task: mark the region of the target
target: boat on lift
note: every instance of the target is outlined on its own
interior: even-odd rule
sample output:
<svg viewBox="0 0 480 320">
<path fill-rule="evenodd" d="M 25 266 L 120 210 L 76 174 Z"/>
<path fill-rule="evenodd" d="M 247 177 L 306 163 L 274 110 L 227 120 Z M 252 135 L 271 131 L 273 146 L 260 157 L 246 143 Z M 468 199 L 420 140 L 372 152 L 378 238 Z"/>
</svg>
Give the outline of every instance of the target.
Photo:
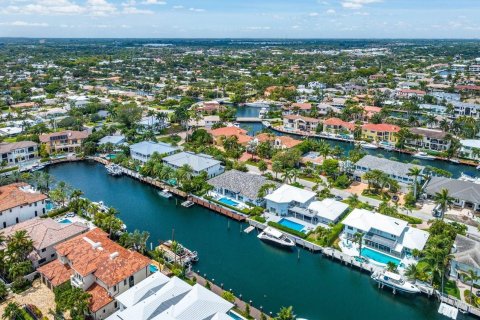
<svg viewBox="0 0 480 320">
<path fill-rule="evenodd" d="M 384 149 L 388 151 L 391 151 L 395 150 L 395 146 L 387 142 L 383 141 L 381 142 L 380 142 L 379 146 Z"/>
<path fill-rule="evenodd" d="M 377 271 L 372 274 L 371 278 L 379 284 L 379 286 L 386 286 L 393 289 L 394 293 L 397 291 L 412 294 L 421 293 L 420 289 L 414 284 L 405 280 L 401 275 L 389 271 L 383 270 L 381 271 Z"/>
<path fill-rule="evenodd" d="M 470 182 L 477 184 L 480 184 L 480 178 L 472 176 L 472 175 L 462 172 L 459 178 L 457 179 L 460 180 Z"/>
<path fill-rule="evenodd" d="M 163 189 L 163 190 L 158 192 L 159 195 L 164 198 L 168 199 L 172 197 L 173 196 L 169 191 L 168 189 Z"/>
<path fill-rule="evenodd" d="M 270 227 L 266 227 L 257 237 L 260 239 L 266 242 L 282 247 L 288 248 L 292 248 L 295 246 L 295 242 L 286 235 L 278 230 L 275 229 Z"/>
<path fill-rule="evenodd" d="M 432 160 L 436 159 L 436 157 L 428 154 L 425 152 L 418 152 L 412 155 L 415 158 L 426 160 Z"/>
<path fill-rule="evenodd" d="M 123 174 L 123 171 L 120 165 L 116 164 L 109 164 L 105 166 L 106 169 L 108 174 L 114 176 L 119 176 Z"/>
<path fill-rule="evenodd" d="M 38 163 L 36 164 L 35 164 L 31 167 L 30 171 L 33 172 L 41 170 L 45 168 L 45 165 Z"/>
</svg>

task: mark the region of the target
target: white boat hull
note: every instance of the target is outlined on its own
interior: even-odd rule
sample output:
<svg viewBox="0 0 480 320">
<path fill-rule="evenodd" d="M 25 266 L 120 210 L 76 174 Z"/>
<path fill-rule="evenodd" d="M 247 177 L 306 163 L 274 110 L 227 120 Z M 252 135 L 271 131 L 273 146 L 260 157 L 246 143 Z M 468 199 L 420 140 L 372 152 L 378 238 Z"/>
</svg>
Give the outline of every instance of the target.
<svg viewBox="0 0 480 320">
<path fill-rule="evenodd" d="M 382 274 L 375 274 L 375 272 L 372 276 L 372 279 L 378 283 L 383 286 L 386 286 L 393 289 L 395 291 L 401 292 L 409 294 L 416 294 L 421 292 L 419 288 L 413 284 L 408 282 L 404 282 L 401 284 L 392 282 L 389 278 Z"/>
</svg>

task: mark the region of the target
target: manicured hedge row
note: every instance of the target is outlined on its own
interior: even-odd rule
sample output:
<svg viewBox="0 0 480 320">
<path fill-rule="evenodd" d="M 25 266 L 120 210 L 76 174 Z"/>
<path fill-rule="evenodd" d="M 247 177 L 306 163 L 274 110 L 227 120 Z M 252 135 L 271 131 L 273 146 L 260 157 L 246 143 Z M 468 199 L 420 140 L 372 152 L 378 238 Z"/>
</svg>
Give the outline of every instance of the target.
<svg viewBox="0 0 480 320">
<path fill-rule="evenodd" d="M 271 221 L 269 221 L 268 224 L 270 226 L 280 230 L 284 231 L 300 238 L 305 239 L 307 236 L 308 235 L 301 232 L 284 226 L 278 223 Z"/>
</svg>

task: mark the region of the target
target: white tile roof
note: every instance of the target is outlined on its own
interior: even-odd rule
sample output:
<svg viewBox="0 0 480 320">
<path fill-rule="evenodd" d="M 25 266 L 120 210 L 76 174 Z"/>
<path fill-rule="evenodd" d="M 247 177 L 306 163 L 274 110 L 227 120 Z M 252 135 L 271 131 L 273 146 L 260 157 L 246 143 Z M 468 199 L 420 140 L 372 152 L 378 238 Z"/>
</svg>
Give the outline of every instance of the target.
<svg viewBox="0 0 480 320">
<path fill-rule="evenodd" d="M 134 152 L 141 153 L 139 154 L 146 155 L 151 155 L 155 152 L 159 153 L 160 154 L 168 154 L 180 149 L 178 147 L 174 147 L 169 144 L 160 142 L 158 143 L 153 142 L 149 141 L 143 141 L 138 143 L 130 145 L 130 149 Z"/>
<path fill-rule="evenodd" d="M 293 201 L 300 203 L 305 203 L 314 198 L 316 195 L 314 192 L 302 189 L 292 186 L 284 184 L 279 188 L 270 194 L 265 197 L 265 199 L 273 202 L 280 203 L 289 203 Z"/>
<path fill-rule="evenodd" d="M 425 231 L 415 228 L 411 227 L 407 227 L 407 228 L 402 238 L 400 241 L 404 247 L 405 247 L 412 250 L 415 249 L 419 250 L 423 250 L 424 247 L 428 239 L 429 235 L 429 233 Z"/>
<path fill-rule="evenodd" d="M 181 152 L 176 154 L 163 158 L 163 161 L 175 167 L 180 167 L 186 164 L 190 166 L 193 170 L 199 172 L 220 164 L 220 161 L 216 160 L 212 157 L 208 155 L 204 154 L 197 154 L 190 152 Z"/>
<path fill-rule="evenodd" d="M 366 232 L 373 228 L 396 236 L 398 237 L 402 234 L 408 223 L 403 220 L 394 218 L 384 215 L 377 213 L 372 212 L 364 209 L 354 209 L 342 222 L 345 226 L 350 226 L 359 230 Z"/>
<path fill-rule="evenodd" d="M 311 203 L 308 207 L 308 209 L 316 212 L 317 216 L 325 218 L 332 221 L 336 220 L 348 209 L 348 205 L 344 203 L 330 198 L 327 198 L 321 201 L 315 201 Z"/>
</svg>

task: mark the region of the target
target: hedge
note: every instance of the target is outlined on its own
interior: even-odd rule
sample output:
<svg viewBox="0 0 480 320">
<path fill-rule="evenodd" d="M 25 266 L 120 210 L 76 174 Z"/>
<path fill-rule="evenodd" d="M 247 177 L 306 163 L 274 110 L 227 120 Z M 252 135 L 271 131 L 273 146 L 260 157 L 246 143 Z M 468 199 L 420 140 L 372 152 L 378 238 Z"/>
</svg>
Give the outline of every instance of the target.
<svg viewBox="0 0 480 320">
<path fill-rule="evenodd" d="M 286 232 L 298 237 L 305 239 L 307 236 L 307 234 L 284 226 L 278 223 L 271 221 L 269 221 L 268 224 L 270 226 Z"/>
<path fill-rule="evenodd" d="M 60 208 L 51 210 L 47 215 L 48 217 L 52 218 L 67 212 L 71 209 L 67 206 L 67 207 Z"/>
<path fill-rule="evenodd" d="M 14 166 L 14 167 L 5 168 L 0 170 L 0 174 L 13 171 L 18 170 L 19 168 L 18 166 Z"/>
</svg>

